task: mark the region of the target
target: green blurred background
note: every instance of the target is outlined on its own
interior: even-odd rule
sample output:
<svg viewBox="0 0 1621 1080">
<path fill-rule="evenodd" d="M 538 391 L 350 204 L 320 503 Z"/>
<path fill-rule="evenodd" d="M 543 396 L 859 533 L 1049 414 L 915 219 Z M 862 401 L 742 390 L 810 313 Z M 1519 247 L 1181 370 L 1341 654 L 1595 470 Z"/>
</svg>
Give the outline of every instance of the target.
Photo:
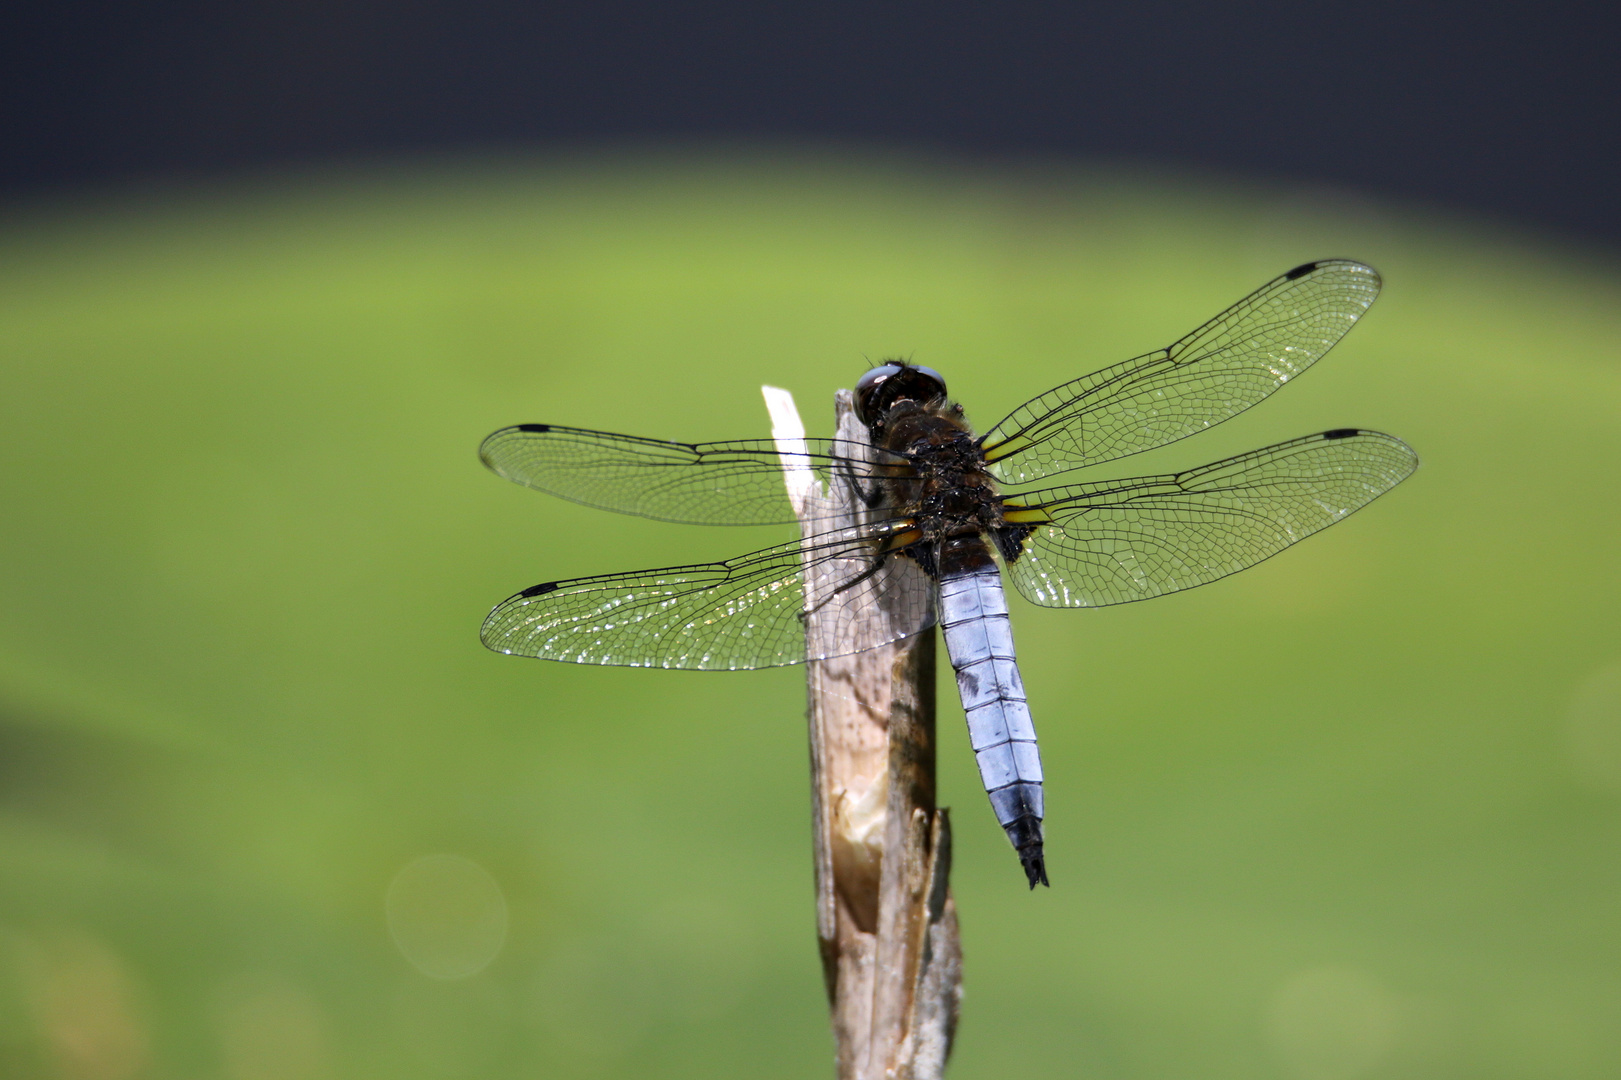
<svg viewBox="0 0 1621 1080">
<path fill-rule="evenodd" d="M 1170 341 L 1283 269 L 1316 257 L 1355 256 L 1385 273 L 1386 293 L 1351 336 L 1300 384 L 1202 438 L 1101 470 L 1100 477 L 1183 467 L 1327 427 L 1363 425 L 1403 436 L 1425 461 L 1414 478 L 1354 518 L 1242 576 L 1146 604 L 1077 613 L 1016 605 L 1015 622 L 1048 772 L 1051 890 L 1030 894 L 979 789 L 954 696 L 943 686 L 941 798 L 954 808 L 967 992 L 953 1077 L 1595 1079 L 1621 1074 L 1621 267 L 1613 258 L 1345 196 L 1082 168 L 979 170 L 911 159 L 804 153 L 485 160 L 270 179 L 10 209 L 0 223 L 4 610 L 0 610 L 0 1075 L 23 1078 L 827 1077 L 832 1055 L 814 936 L 802 672 L 702 674 L 569 667 L 487 654 L 476 629 L 493 602 L 545 578 L 724 557 L 785 538 L 791 530 L 690 528 L 606 515 L 501 483 L 473 454 L 487 432 L 513 422 L 555 422 L 687 440 L 765 436 L 760 383 L 792 388 L 814 434 L 830 433 L 832 394 L 881 356 L 904 355 L 939 369 L 982 428 L 1047 387 Z"/>
</svg>

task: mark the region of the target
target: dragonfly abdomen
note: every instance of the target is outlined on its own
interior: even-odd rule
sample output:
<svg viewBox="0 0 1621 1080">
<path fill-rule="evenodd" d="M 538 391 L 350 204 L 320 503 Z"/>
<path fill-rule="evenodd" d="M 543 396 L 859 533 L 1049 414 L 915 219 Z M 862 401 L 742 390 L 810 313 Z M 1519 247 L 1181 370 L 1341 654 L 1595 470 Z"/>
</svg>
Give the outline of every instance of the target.
<svg viewBox="0 0 1621 1080">
<path fill-rule="evenodd" d="M 1036 736 L 1016 660 L 1006 599 L 999 570 L 987 557 L 984 565 L 940 576 L 940 620 L 968 722 L 970 737 L 984 785 L 999 820 L 1020 857 L 1032 888 L 1038 883 L 1047 884 L 1042 846 L 1043 793 L 1041 768 Z"/>
</svg>

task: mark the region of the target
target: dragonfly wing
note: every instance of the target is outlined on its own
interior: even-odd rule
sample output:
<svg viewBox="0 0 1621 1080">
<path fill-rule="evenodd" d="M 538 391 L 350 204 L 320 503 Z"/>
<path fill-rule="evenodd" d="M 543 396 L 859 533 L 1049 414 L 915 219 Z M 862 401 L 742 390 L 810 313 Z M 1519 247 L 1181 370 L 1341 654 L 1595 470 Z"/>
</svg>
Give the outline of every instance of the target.
<svg viewBox="0 0 1621 1080">
<path fill-rule="evenodd" d="M 872 572 L 880 542 L 900 526 L 865 526 L 831 532 L 714 563 L 590 577 L 535 585 L 501 603 L 488 616 L 480 634 L 485 645 L 497 652 L 563 661 L 622 666 L 712 670 L 753 669 L 793 664 L 866 650 L 919 632 L 934 624 L 933 584 L 910 560 L 893 556 Z M 815 640 L 806 641 L 806 574 L 816 583 L 813 602 L 827 607 L 828 617 L 813 620 Z"/>
<path fill-rule="evenodd" d="M 1405 479 L 1419 464 L 1415 453 L 1400 440 L 1377 432 L 1343 429 L 1297 439 L 1180 473 L 1046 489 L 1008 502 L 1010 520 L 1042 521 L 1007 571 L 1021 594 L 1035 604 L 1054 607 L 1096 607 L 1139 600 L 1204 584 L 1254 565 L 1354 512 Z"/>
<path fill-rule="evenodd" d="M 1059 386 L 1019 407 L 981 438 L 991 473 L 1007 484 L 1016 484 L 1149 450 L 1199 432 L 1253 406 L 1314 363 L 1344 336 L 1379 294 L 1380 278 L 1371 267 L 1344 259 L 1309 263 L 1278 277 L 1172 345 Z"/>
<path fill-rule="evenodd" d="M 784 464 L 805 464 L 822 474 L 870 480 L 871 468 L 853 464 L 863 456 L 833 440 L 808 440 L 793 449 L 768 439 L 689 444 L 551 425 L 525 424 L 502 429 L 486 438 L 480 448 L 480 459 L 495 473 L 522 485 L 592 507 L 677 523 L 741 525 L 788 523 L 796 521 L 783 481 Z"/>
</svg>

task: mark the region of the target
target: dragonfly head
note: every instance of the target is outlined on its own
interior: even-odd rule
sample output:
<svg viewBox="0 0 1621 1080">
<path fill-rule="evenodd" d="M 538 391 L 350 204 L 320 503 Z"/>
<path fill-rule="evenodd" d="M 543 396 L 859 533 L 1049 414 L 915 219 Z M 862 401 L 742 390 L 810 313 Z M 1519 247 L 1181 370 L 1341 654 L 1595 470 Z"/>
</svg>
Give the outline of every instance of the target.
<svg viewBox="0 0 1621 1080">
<path fill-rule="evenodd" d="M 947 392 L 943 377 L 932 369 L 899 361 L 890 361 L 865 373 L 857 383 L 854 392 L 857 418 L 870 428 L 881 422 L 886 412 L 900 401 L 909 400 L 924 404 L 944 400 Z"/>
</svg>

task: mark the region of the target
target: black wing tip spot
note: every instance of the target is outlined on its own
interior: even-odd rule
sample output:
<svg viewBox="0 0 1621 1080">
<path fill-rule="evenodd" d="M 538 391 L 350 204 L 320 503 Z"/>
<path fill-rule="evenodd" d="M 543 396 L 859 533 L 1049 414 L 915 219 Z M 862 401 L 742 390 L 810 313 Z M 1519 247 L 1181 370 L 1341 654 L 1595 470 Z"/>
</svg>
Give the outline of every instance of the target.
<svg viewBox="0 0 1621 1080">
<path fill-rule="evenodd" d="M 1335 440 L 1347 438 L 1361 434 L 1363 430 L 1354 428 L 1341 428 L 1324 432 L 1321 437 L 1325 440 Z"/>
<path fill-rule="evenodd" d="M 517 425 L 516 430 L 532 433 L 546 433 L 550 431 L 552 426 L 548 424 L 533 424 L 526 423 Z"/>
<path fill-rule="evenodd" d="M 1323 261 L 1314 261 L 1308 263 L 1302 264 L 1288 271 L 1284 276 L 1286 280 L 1293 281 L 1305 276 L 1310 273 L 1316 270 L 1323 265 Z"/>
<path fill-rule="evenodd" d="M 527 598 L 548 593 L 557 589 L 561 583 L 559 582 L 548 582 L 535 585 L 522 591 L 517 595 L 521 598 Z"/>
</svg>

